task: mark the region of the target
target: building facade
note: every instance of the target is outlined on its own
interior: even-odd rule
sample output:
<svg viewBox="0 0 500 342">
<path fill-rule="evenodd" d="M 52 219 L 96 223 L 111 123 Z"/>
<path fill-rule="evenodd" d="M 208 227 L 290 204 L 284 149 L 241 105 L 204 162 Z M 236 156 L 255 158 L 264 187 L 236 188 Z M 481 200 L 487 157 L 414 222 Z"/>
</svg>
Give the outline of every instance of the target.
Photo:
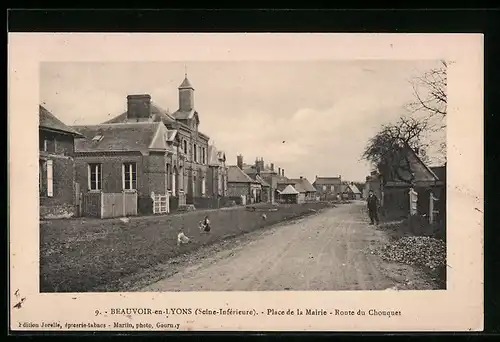
<svg viewBox="0 0 500 342">
<path fill-rule="evenodd" d="M 335 177 L 317 177 L 317 175 L 313 185 L 316 190 L 319 197 L 323 200 L 331 200 L 335 199 L 342 194 L 343 189 L 342 188 L 342 183 L 341 176 Z"/>
<path fill-rule="evenodd" d="M 39 194 L 40 218 L 49 218 L 70 217 L 78 214 L 78 206 L 79 204 L 77 194 L 78 190 L 75 181 L 75 167 L 74 154 L 75 148 L 74 139 L 82 136 L 78 132 L 63 123 L 44 107 L 40 105 L 39 108 Z"/>
<path fill-rule="evenodd" d="M 224 161 L 218 160 L 212 172 L 209 161 L 209 136 L 199 131 L 200 117 L 194 106 L 194 89 L 186 77 L 178 88 L 179 96 L 179 107 L 173 114 L 154 103 L 148 94 L 127 95 L 127 111 L 99 125 L 76 127 L 85 133 L 85 137 L 77 147 L 77 157 L 79 161 L 78 173 L 80 181 L 87 179 L 87 190 L 95 190 L 94 178 L 105 177 L 99 187 L 100 191 L 113 192 L 127 190 L 131 187 L 138 193 L 139 197 L 147 197 L 152 193 L 169 196 L 171 208 L 194 203 L 196 199 L 219 195 L 225 196 L 227 187 L 227 169 L 225 165 L 225 155 L 221 151 Z M 220 186 L 215 192 L 208 189 L 208 184 L 213 177 L 218 177 L 217 182 Z M 132 174 L 135 180 L 129 180 Z"/>
</svg>

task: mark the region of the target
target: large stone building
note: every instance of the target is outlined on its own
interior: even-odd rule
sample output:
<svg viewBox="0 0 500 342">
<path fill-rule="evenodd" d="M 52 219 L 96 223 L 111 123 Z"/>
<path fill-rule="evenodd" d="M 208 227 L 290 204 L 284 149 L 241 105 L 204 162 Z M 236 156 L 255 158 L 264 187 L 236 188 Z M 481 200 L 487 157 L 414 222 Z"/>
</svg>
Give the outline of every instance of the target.
<svg viewBox="0 0 500 342">
<path fill-rule="evenodd" d="M 194 203 L 197 198 L 214 196 L 213 187 L 207 192 L 208 177 L 212 179 L 215 175 L 210 173 L 209 148 L 209 136 L 199 130 L 200 118 L 194 104 L 194 88 L 186 77 L 178 88 L 179 96 L 179 108 L 173 113 L 163 109 L 152 101 L 151 96 L 146 94 L 127 95 L 127 111 L 99 125 L 74 127 L 87 137 L 77 144 L 76 152 L 79 165 L 77 175 L 80 181 L 89 184 L 81 189 L 94 190 L 92 170 L 96 169 L 100 177 L 106 177 L 98 190 L 114 192 L 133 189 L 137 191 L 139 196 L 148 197 L 152 193 L 170 195 L 171 208 L 181 205 Z M 217 190 L 217 194 L 225 195 L 226 184 L 225 155 L 220 151 L 219 156 L 223 157 L 215 161 L 217 175 L 221 174 L 221 191 Z M 100 165 L 92 169 L 87 166 L 91 165 Z"/>
</svg>

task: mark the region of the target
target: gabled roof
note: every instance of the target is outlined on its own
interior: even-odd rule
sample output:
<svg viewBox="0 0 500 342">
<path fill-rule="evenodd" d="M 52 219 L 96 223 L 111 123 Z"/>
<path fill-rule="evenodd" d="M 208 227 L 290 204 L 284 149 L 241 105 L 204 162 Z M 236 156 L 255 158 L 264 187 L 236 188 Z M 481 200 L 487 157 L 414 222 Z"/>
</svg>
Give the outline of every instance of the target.
<svg viewBox="0 0 500 342">
<path fill-rule="evenodd" d="M 169 134 L 164 124 L 156 122 L 138 122 L 134 123 L 130 122 L 129 123 L 109 124 L 105 124 L 86 126 L 74 126 L 86 137 L 75 140 L 75 152 L 85 153 L 92 152 L 140 152 L 146 155 L 150 150 L 165 151 L 168 149 L 165 138 Z"/>
<path fill-rule="evenodd" d="M 406 143 L 406 148 L 408 152 L 408 160 L 410 163 L 410 169 L 413 174 L 414 182 L 429 181 L 433 181 L 438 180 L 437 175 L 428 167 L 411 147 Z M 398 172 L 400 177 L 408 180 L 412 178 L 408 170 L 402 169 L 404 168 L 399 168 Z M 398 181 L 396 180 L 387 180 L 390 181 Z"/>
<path fill-rule="evenodd" d="M 292 185 L 287 185 L 284 190 L 279 193 L 282 195 L 294 195 L 299 194 L 299 190 L 298 192 Z"/>
<path fill-rule="evenodd" d="M 228 175 L 227 182 L 230 183 L 258 183 L 258 182 L 254 180 L 247 175 L 237 166 L 229 166 L 228 169 Z"/>
<path fill-rule="evenodd" d="M 348 186 L 354 194 L 361 194 L 361 192 L 355 184 L 349 184 Z"/>
<path fill-rule="evenodd" d="M 314 184 L 321 185 L 336 185 L 341 184 L 341 178 L 339 177 L 317 177 L 314 183 Z"/>
<path fill-rule="evenodd" d="M 49 111 L 41 105 L 39 105 L 39 127 L 59 132 L 64 134 L 68 134 L 77 137 L 81 137 L 82 135 L 74 129 L 68 126 L 61 121 L 57 118 Z"/>
<path fill-rule="evenodd" d="M 312 185 L 307 179 L 308 178 L 301 178 L 297 179 L 293 179 L 289 180 L 292 181 L 296 183 L 296 184 L 300 184 L 300 187 L 306 192 L 316 192 L 316 190 Z"/>
</svg>

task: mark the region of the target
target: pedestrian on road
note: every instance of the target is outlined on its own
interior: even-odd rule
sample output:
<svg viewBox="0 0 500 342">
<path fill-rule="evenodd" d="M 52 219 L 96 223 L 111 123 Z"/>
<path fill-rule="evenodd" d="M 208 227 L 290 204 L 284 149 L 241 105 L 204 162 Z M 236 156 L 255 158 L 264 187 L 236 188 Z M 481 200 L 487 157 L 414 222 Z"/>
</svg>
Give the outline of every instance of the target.
<svg viewBox="0 0 500 342">
<path fill-rule="evenodd" d="M 378 216 L 378 211 L 377 213 L 378 207 L 378 199 L 374 193 L 373 190 L 369 190 L 369 195 L 367 199 L 367 205 L 369 216 L 371 223 L 370 222 L 371 225 L 376 224 L 378 225 L 379 221 Z"/>
</svg>

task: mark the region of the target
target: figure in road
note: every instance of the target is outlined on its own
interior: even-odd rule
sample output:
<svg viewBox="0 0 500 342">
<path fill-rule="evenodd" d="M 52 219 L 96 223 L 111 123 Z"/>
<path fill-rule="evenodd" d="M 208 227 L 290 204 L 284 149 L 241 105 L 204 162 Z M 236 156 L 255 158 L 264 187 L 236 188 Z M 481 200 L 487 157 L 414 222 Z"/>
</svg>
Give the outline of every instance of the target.
<svg viewBox="0 0 500 342">
<path fill-rule="evenodd" d="M 378 225 L 379 221 L 378 216 L 378 211 L 377 213 L 378 207 L 378 199 L 376 195 L 374 194 L 373 190 L 369 190 L 369 195 L 367 199 L 367 206 L 371 225 L 376 224 Z"/>
</svg>

